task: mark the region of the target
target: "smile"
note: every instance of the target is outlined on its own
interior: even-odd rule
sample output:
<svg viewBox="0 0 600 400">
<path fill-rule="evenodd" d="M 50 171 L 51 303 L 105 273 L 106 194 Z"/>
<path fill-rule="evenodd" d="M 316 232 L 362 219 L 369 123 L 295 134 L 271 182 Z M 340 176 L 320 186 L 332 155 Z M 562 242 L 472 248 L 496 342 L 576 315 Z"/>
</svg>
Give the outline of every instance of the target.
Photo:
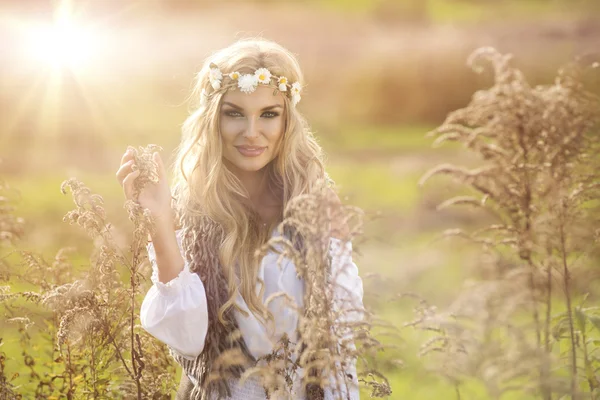
<svg viewBox="0 0 600 400">
<path fill-rule="evenodd" d="M 261 154 L 265 151 L 266 147 L 262 147 L 242 146 L 235 146 L 241 154 L 247 157 L 255 157 Z"/>
</svg>

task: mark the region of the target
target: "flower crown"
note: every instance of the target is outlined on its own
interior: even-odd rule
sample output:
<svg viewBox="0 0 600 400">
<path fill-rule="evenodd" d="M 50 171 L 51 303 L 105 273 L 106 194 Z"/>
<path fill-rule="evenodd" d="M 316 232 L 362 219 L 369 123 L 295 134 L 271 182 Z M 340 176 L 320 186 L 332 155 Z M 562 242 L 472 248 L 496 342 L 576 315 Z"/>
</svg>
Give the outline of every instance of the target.
<svg viewBox="0 0 600 400">
<path fill-rule="evenodd" d="M 203 89 L 201 95 L 201 101 L 203 105 L 206 104 L 207 99 L 215 92 L 237 87 L 244 93 L 250 93 L 254 92 L 259 84 L 275 87 L 274 96 L 279 92 L 285 92 L 289 94 L 292 106 L 294 106 L 301 100 L 301 84 L 297 82 L 290 84 L 285 76 L 276 77 L 266 68 L 259 68 L 252 74 L 240 74 L 237 70 L 226 75 L 222 73 L 216 64 L 212 63 L 210 65 L 209 79 L 214 92 L 210 93 Z M 229 82 L 223 84 L 223 77 L 229 77 Z"/>
</svg>

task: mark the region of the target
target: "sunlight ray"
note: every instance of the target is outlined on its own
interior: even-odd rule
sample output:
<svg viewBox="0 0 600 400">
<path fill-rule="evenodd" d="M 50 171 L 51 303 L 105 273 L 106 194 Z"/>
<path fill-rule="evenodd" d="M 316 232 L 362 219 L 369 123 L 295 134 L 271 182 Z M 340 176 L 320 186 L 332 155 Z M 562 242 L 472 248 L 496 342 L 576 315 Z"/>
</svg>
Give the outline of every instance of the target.
<svg viewBox="0 0 600 400">
<path fill-rule="evenodd" d="M 14 112 L 11 112 L 12 116 L 7 122 L 6 132 L 9 136 L 14 133 L 18 133 L 19 125 L 23 120 L 25 118 L 34 118 L 32 110 L 35 110 L 36 106 L 35 101 L 40 99 L 40 93 L 43 89 L 46 78 L 43 74 L 39 74 L 35 76 L 35 79 L 29 86 L 26 92 L 21 93 L 20 99 L 15 99 L 18 103 L 15 107 Z"/>
</svg>

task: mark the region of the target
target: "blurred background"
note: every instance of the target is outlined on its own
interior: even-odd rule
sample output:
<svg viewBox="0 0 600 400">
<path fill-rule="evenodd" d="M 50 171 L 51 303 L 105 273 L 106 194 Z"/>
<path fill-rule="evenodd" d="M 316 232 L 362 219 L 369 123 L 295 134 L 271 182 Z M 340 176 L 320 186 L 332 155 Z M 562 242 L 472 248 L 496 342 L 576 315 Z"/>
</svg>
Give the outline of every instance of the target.
<svg viewBox="0 0 600 400">
<path fill-rule="evenodd" d="M 531 84 L 551 83 L 558 68 L 574 57 L 600 50 L 600 0 L 295 0 L 216 1 L 202 0 L 100 0 L 76 1 L 0 0 L 0 176 L 15 189 L 16 213 L 27 221 L 25 245 L 52 258 L 60 247 L 77 245 L 80 264 L 85 266 L 91 245 L 83 232 L 62 222 L 63 215 L 73 207 L 71 198 L 60 193 L 60 183 L 71 176 L 79 179 L 104 198 L 109 220 L 127 237 L 131 228 L 123 208 L 123 195 L 114 176 L 127 145 L 137 146 L 154 143 L 164 147 L 163 159 L 171 161 L 171 153 L 179 141 L 180 127 L 188 112 L 186 101 L 195 74 L 208 54 L 242 37 L 261 36 L 278 42 L 298 55 L 307 83 L 299 109 L 306 114 L 328 157 L 328 170 L 339 187 L 345 203 L 359 206 L 366 210 L 365 241 L 357 244 L 356 260 L 365 284 L 365 299 L 399 326 L 412 318 L 411 303 L 385 305 L 375 293 L 409 291 L 418 293 L 433 303 L 443 305 L 454 297 L 466 277 L 478 275 L 476 251 L 443 243 L 430 244 L 430 240 L 446 228 L 479 225 L 483 216 L 458 210 L 435 212 L 435 206 L 458 191 L 454 184 L 441 180 L 420 190 L 417 180 L 429 169 L 442 162 L 470 165 L 477 162 L 457 146 L 434 149 L 425 134 L 443 121 L 447 113 L 466 105 L 475 91 L 493 83 L 491 73 L 476 74 L 465 65 L 469 53 L 484 45 L 515 55 L 514 64 L 524 71 Z M 418 334 L 407 330 L 399 344 L 405 369 L 393 377 L 394 398 L 428 399 L 453 394 L 453 388 L 430 376 L 417 358 Z"/>
</svg>

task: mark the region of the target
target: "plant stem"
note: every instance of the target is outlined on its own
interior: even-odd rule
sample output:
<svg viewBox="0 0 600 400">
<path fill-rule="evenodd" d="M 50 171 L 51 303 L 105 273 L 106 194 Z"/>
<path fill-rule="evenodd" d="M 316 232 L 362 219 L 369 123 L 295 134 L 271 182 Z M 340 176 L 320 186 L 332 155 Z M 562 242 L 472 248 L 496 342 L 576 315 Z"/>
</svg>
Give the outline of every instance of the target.
<svg viewBox="0 0 600 400">
<path fill-rule="evenodd" d="M 135 339 L 135 332 L 134 330 L 136 317 L 135 312 L 136 307 L 135 302 L 135 295 L 137 286 L 136 283 L 137 266 L 139 265 L 139 260 L 140 246 L 138 245 L 140 241 L 137 237 L 137 229 L 134 233 L 133 253 L 133 257 L 131 269 L 130 268 L 131 276 L 130 280 L 131 288 L 130 325 L 131 357 L 132 366 L 134 373 L 134 379 L 136 384 L 138 400 L 142 400 L 142 389 L 140 380 L 141 376 L 141 371 L 138 371 L 136 360 Z"/>
<path fill-rule="evenodd" d="M 546 298 L 546 311 L 544 333 L 544 347 L 546 355 L 550 354 L 551 351 L 550 346 L 550 328 L 552 304 L 552 272 L 551 265 L 549 262 L 547 267 Z M 548 357 L 548 360 L 542 364 L 542 372 L 541 381 L 542 395 L 544 400 L 552 400 L 551 388 L 548 386 L 549 378 L 549 372 L 551 369 L 550 360 Z"/>
<path fill-rule="evenodd" d="M 71 360 L 70 343 L 68 339 L 67 342 L 67 364 L 68 368 L 69 384 L 69 389 L 67 393 L 67 396 L 68 400 L 72 400 L 73 398 L 73 386 L 72 365 Z"/>
<path fill-rule="evenodd" d="M 570 332 L 571 348 L 571 362 L 572 366 L 571 373 L 571 395 L 574 400 L 578 399 L 577 392 L 577 364 L 576 351 L 575 334 L 573 320 L 571 299 L 569 283 L 570 279 L 570 275 L 568 267 L 566 251 L 566 241 L 564 229 L 564 209 L 565 205 L 563 204 L 561 208 L 560 234 L 561 252 L 563 266 L 564 284 L 564 288 L 567 304 L 567 312 Z"/>
</svg>

